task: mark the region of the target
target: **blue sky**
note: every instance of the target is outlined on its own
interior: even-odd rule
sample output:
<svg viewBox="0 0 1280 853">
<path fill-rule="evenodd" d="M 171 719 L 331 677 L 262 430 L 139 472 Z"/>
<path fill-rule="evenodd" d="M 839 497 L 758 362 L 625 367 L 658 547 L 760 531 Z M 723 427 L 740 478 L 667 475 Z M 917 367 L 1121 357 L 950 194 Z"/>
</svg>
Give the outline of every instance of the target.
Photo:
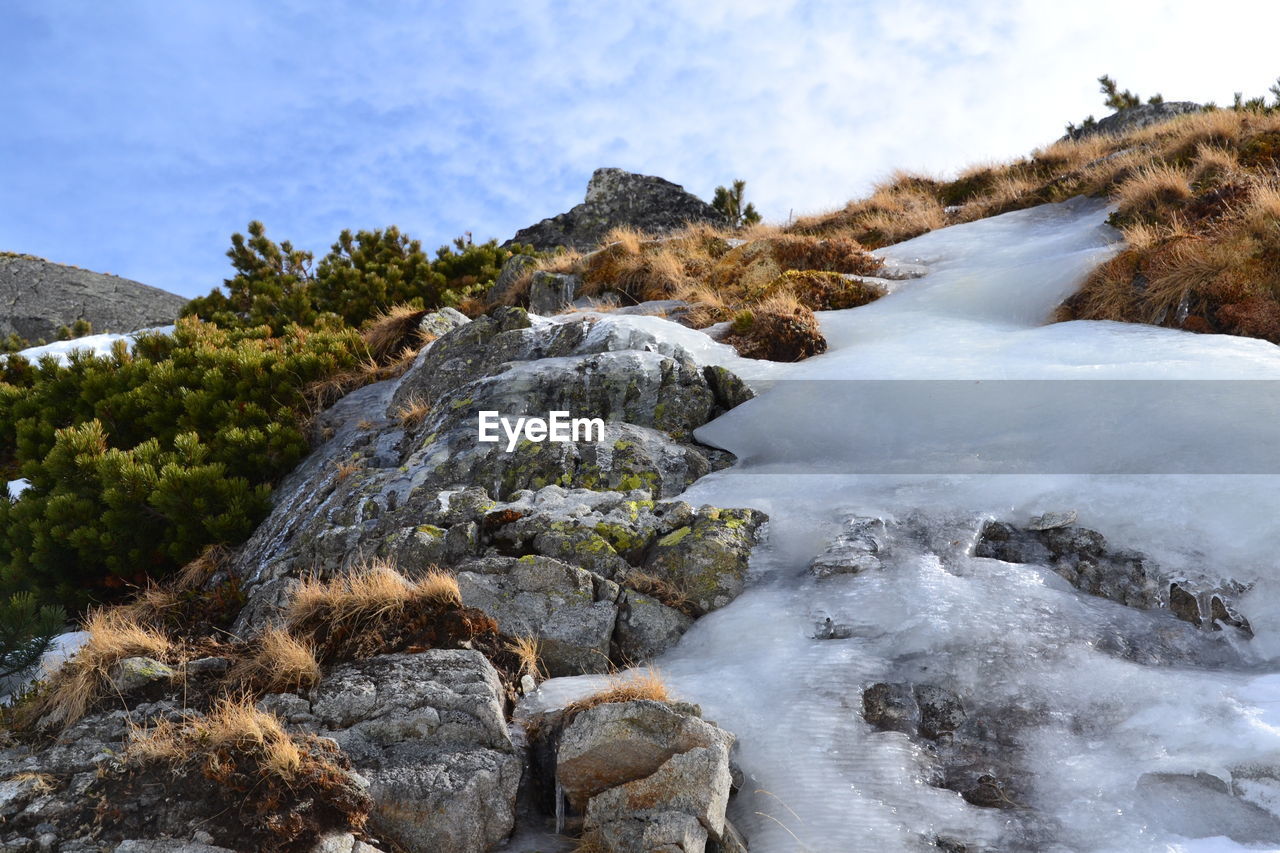
<svg viewBox="0 0 1280 853">
<path fill-rule="evenodd" d="M 1229 102 L 1234 90 L 1261 95 L 1280 72 L 1274 49 L 1280 4 L 1226 0 L 1204 2 L 812 2 L 703 0 L 686 3 L 315 2 L 2 0 L 0 15 L 0 248 L 114 273 L 188 295 L 203 293 L 226 277 L 229 234 L 260 218 L 272 235 L 323 254 L 341 229 L 397 224 L 431 249 L 464 232 L 498 238 L 579 202 L 593 168 L 613 165 L 667 178 L 704 197 L 737 176 L 769 220 L 836 207 L 899 167 L 943 173 L 971 162 L 1014 157 L 1057 137 L 1066 121 L 1104 112 L 1093 78 L 1105 71 L 1144 95 L 1159 90 L 1168 98 Z"/>
</svg>

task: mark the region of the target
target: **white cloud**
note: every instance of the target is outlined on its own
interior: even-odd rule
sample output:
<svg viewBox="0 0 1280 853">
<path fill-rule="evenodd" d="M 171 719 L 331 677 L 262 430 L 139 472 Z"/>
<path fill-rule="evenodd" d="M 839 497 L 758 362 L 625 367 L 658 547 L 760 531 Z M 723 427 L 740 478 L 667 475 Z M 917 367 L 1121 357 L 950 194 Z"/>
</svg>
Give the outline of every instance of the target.
<svg viewBox="0 0 1280 853">
<path fill-rule="evenodd" d="M 498 238 L 577 202 L 592 168 L 611 164 L 667 177 L 702 195 L 737 176 L 748 180 L 748 193 L 770 218 L 837 206 L 898 166 L 943 172 L 973 161 L 1013 157 L 1056 138 L 1065 122 L 1104 112 L 1093 78 L 1104 71 L 1143 94 L 1227 102 L 1235 88 L 1260 95 L 1280 71 L 1270 57 L 1280 9 L 1240 0 L 1213 3 L 1082 0 L 1068 6 L 1035 1 L 780 2 L 721 0 L 694 3 L 429 3 L 372 13 L 366 5 L 163 4 L 142 0 L 72 17 L 32 3 L 27 16 L 45 16 L 49 30 L 0 63 L 0 78 L 23 82 L 6 107 L 17 133 L 0 147 L 15 174 L 0 208 L 0 245 L 116 272 L 192 294 L 222 279 L 227 234 L 261 217 L 274 235 L 323 251 L 341 228 L 398 224 L 434 247 L 464 230 Z"/>
</svg>

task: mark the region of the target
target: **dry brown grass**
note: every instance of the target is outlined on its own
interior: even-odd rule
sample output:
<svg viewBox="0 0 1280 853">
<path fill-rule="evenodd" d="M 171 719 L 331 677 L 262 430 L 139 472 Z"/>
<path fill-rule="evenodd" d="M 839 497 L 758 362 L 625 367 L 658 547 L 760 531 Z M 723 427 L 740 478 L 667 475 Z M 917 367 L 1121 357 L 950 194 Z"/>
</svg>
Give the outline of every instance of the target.
<svg viewBox="0 0 1280 853">
<path fill-rule="evenodd" d="M 619 582 L 626 587 L 653 598 L 666 606 L 696 617 L 698 613 L 690 612 L 692 606 L 686 591 L 680 587 L 662 578 L 636 570 L 630 570 Z"/>
<path fill-rule="evenodd" d="M 826 351 L 826 344 L 812 310 L 800 302 L 793 292 L 782 291 L 770 295 L 736 314 L 724 342 L 733 345 L 743 357 L 786 362 L 798 361 Z"/>
<path fill-rule="evenodd" d="M 403 428 L 412 429 L 420 425 L 431 412 L 431 405 L 419 396 L 410 396 L 397 410 L 395 415 Z"/>
<path fill-rule="evenodd" d="M 371 356 L 377 364 L 384 365 L 397 360 L 406 348 L 413 349 L 420 345 L 418 334 L 422 319 L 428 313 L 426 310 L 405 305 L 397 305 L 384 310 L 367 323 L 360 334 Z"/>
<path fill-rule="evenodd" d="M 505 647 L 517 658 L 519 665 L 519 675 L 527 674 L 536 679 L 544 679 L 546 675 L 541 663 L 541 640 L 535 637 L 516 637 L 509 641 Z"/>
<path fill-rule="evenodd" d="M 610 703 L 619 703 L 640 700 L 649 700 L 663 702 L 671 701 L 669 690 L 660 673 L 654 667 L 641 672 L 634 671 L 611 677 L 608 686 L 602 690 L 571 703 L 565 709 L 566 719 L 591 708 Z"/>
<path fill-rule="evenodd" d="M 333 465 L 335 469 L 335 473 L 336 479 L 340 482 L 344 481 L 357 472 L 362 469 L 363 465 L 357 460 L 349 460 L 340 462 L 335 461 Z"/>
<path fill-rule="evenodd" d="M 188 715 L 176 721 L 164 719 L 149 729 L 136 729 L 126 752 L 127 759 L 142 763 L 161 763 L 175 766 L 186 762 L 194 756 L 205 756 L 208 762 L 217 762 L 222 751 L 255 754 L 262 773 L 291 781 L 303 765 L 303 750 L 286 731 L 278 718 L 258 708 L 248 694 L 235 697 L 224 697 L 217 700 L 207 715 Z"/>
<path fill-rule="evenodd" d="M 230 680 L 258 693 L 293 692 L 312 686 L 320 680 L 321 671 L 313 643 L 297 638 L 277 627 L 270 627 L 256 638 L 252 654 L 239 660 L 228 675 Z"/>
<path fill-rule="evenodd" d="M 368 359 L 353 367 L 333 374 L 306 387 L 303 392 L 310 418 L 331 406 L 348 393 L 370 384 L 397 376 L 405 370 L 411 361 L 410 357 L 390 364 L 380 364 L 372 358 Z"/>
<path fill-rule="evenodd" d="M 1119 221 L 1159 221 L 1165 218 L 1169 212 L 1193 196 L 1190 176 L 1185 169 L 1165 164 L 1144 166 L 1136 173 L 1119 184 L 1111 195 L 1118 207 L 1117 213 Z"/>
<path fill-rule="evenodd" d="M 310 578 L 303 581 L 286 610 L 286 622 L 290 627 L 320 623 L 335 625 L 374 621 L 401 614 L 414 603 L 421 601 L 459 606 L 461 598 L 456 578 L 442 570 L 429 570 L 418 582 L 411 582 L 385 560 L 374 560 L 363 564 L 346 576 L 329 581 Z"/>
<path fill-rule="evenodd" d="M 869 197 L 851 202 L 836 212 L 800 218 L 786 230 L 791 233 L 827 236 L 847 236 L 868 247 L 884 246 L 917 236 L 949 223 L 934 180 L 910 175 L 899 175 L 893 180 L 877 185 Z"/>
<path fill-rule="evenodd" d="M 225 546 L 213 545 L 205 548 L 199 556 L 182 567 L 171 582 L 170 587 L 178 592 L 202 588 L 214 575 L 223 568 L 230 556 L 229 550 Z"/>
<path fill-rule="evenodd" d="M 1195 160 L 1192 174 L 1196 184 L 1204 186 L 1224 183 L 1239 170 L 1239 159 L 1237 154 L 1230 149 L 1202 144 L 1196 148 Z"/>
<path fill-rule="evenodd" d="M 81 719 L 88 709 L 111 690 L 109 673 L 113 665 L 127 658 L 140 656 L 164 660 L 173 650 L 171 641 L 163 633 L 138 623 L 125 609 L 92 611 L 83 628 L 89 635 L 89 639 L 73 658 L 52 677 L 48 691 L 30 708 L 28 723 L 66 728 Z"/>
</svg>

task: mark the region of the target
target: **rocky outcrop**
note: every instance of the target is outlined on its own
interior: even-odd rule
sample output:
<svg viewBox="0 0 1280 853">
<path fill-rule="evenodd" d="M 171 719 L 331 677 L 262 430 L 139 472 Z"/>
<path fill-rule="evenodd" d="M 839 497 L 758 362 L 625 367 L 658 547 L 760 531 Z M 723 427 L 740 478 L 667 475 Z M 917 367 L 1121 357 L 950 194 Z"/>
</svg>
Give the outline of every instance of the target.
<svg viewBox="0 0 1280 853">
<path fill-rule="evenodd" d="M 728 225 L 727 221 L 720 212 L 675 184 L 658 177 L 639 175 L 615 168 L 596 169 L 589 182 L 584 202 L 563 213 L 518 231 L 509 243 L 529 244 L 542 251 L 562 246 L 584 251 L 594 248 L 613 227 L 628 226 L 646 234 L 656 235 L 669 232 L 690 222 L 703 221 L 718 225 Z"/>
<path fill-rule="evenodd" d="M 705 850 L 745 851 L 745 843 L 724 816 L 733 788 L 730 758 L 735 736 L 702 719 L 698 707 L 684 703 L 638 699 L 600 704 L 580 711 L 559 709 L 534 715 L 525 721 L 538 759 L 531 765 L 532 782 L 543 790 L 542 809 L 555 812 L 561 830 L 580 832 L 586 845 L 609 851 L 699 853 Z M 549 792 L 554 802 L 545 801 Z"/>
<path fill-rule="evenodd" d="M 312 853 L 376 853 L 380 850 L 483 852 L 502 846 L 516 827 L 522 780 L 529 778 L 524 739 L 512 740 L 506 716 L 510 701 L 534 691 L 539 677 L 604 672 L 650 659 L 671 647 L 700 615 L 728 604 L 745 587 L 750 555 L 766 517 L 753 510 L 690 505 L 676 497 L 689 483 L 732 458 L 693 439 L 693 430 L 752 395 L 743 383 L 723 368 L 698 364 L 685 352 L 624 317 L 576 315 L 548 321 L 505 307 L 473 322 L 450 310 L 421 320 L 435 338 L 402 377 L 357 391 L 317 416 L 312 427 L 324 443 L 276 489 L 274 512 L 209 585 L 212 590 L 234 575 L 247 597 L 231 633 L 246 640 L 187 661 L 126 657 L 104 671 L 111 693 L 49 747 L 0 752 L 0 845 L 16 850 L 165 849 L 200 851 L 241 848 L 238 831 L 254 849 L 304 849 Z M 322 624 L 324 672 L 313 686 L 258 697 L 258 709 L 274 716 L 311 767 L 304 786 L 244 796 L 259 772 L 230 753 L 188 748 L 161 762 L 131 757 L 131 738 L 165 720 L 193 733 L 217 696 L 240 684 L 235 669 L 264 628 L 276 623 L 304 576 L 337 577 L 372 557 L 387 560 L 411 580 L 441 566 L 456 579 L 461 605 L 489 625 L 487 636 L 444 645 L 438 629 L 358 648 L 340 641 L 353 628 L 338 621 Z M 640 702 L 555 717 L 552 751 L 567 743 L 564 775 L 577 829 L 613 850 L 744 850 L 725 818 L 732 736 L 702 719 L 691 705 Z M 479 441 L 478 413 L 492 410 L 514 418 L 562 411 L 603 421 L 604 433 L 563 442 Z M 514 639 L 536 640 L 538 660 L 516 662 Z M 109 831 L 95 821 L 99 812 L 113 816 Z"/>
<path fill-rule="evenodd" d="M 1162 122 L 1179 115 L 1202 111 L 1205 107 L 1193 102 L 1166 102 L 1155 104 L 1143 104 L 1120 110 L 1093 123 L 1076 129 L 1068 133 L 1068 138 L 1079 139 L 1100 135 L 1121 135 L 1128 132 Z"/>
<path fill-rule="evenodd" d="M 741 590 L 749 551 L 764 516 L 750 511 L 727 511 L 661 502 L 701 476 L 730 462 L 727 454 L 693 442 L 692 430 L 751 396 L 741 382 L 722 368 L 697 366 L 684 351 L 618 319 L 587 315 L 535 322 L 520 309 L 504 308 L 445 334 L 429 346 L 402 378 L 351 394 L 317 422 L 332 438 L 277 488 L 275 509 L 238 556 L 235 568 L 250 596 L 235 630 L 252 634 L 305 572 L 333 573 L 373 557 L 392 557 L 410 574 L 434 564 L 468 571 L 467 588 L 476 597 L 535 580 L 528 572 L 497 571 L 498 564 L 463 564 L 489 557 L 544 556 L 567 561 L 601 579 L 625 586 L 627 573 L 639 569 L 686 588 L 700 613 L 723 605 Z M 555 410 L 604 421 L 603 440 L 480 442 L 477 417 L 481 411 L 544 416 Z M 630 642 L 653 651 L 662 645 L 681 621 L 678 614 L 637 625 L 637 612 L 662 613 L 651 598 L 614 592 L 599 580 L 562 573 L 556 596 L 591 584 L 600 614 L 616 608 Z M 425 413 L 415 421 L 398 416 L 411 407 Z"/>
<path fill-rule="evenodd" d="M 0 337 L 15 333 L 29 340 L 54 339 L 60 327 L 70 326 L 80 319 L 89 320 L 95 333 L 124 332 L 173 323 L 187 300 L 183 297 L 118 276 L 93 272 L 28 256 L 0 253 Z"/>
<path fill-rule="evenodd" d="M 503 713 L 504 694 L 496 671 L 480 652 L 461 650 L 430 650 L 416 654 L 385 655 L 336 667 L 315 690 L 309 706 L 314 725 L 340 745 L 360 775 L 367 779 L 374 806 L 370 819 L 372 831 L 411 851 L 445 850 L 474 853 L 490 850 L 509 835 L 514 825 L 514 805 L 523 767 L 510 739 Z"/>
<path fill-rule="evenodd" d="M 1007 562 L 1047 565 L 1082 591 L 1141 609 L 1166 608 L 1179 618 L 1196 626 L 1215 631 L 1230 626 L 1252 636 L 1248 622 L 1236 610 L 1234 601 L 1247 590 L 1238 584 L 1224 584 L 1172 575 L 1164 571 L 1149 557 L 1139 552 L 1111 548 L 1101 534 L 1087 528 L 1072 525 L 1076 515 L 1070 513 L 1039 516 L 1024 528 L 1002 521 L 989 521 L 982 528 L 974 549 L 974 556 L 995 558 Z"/>
</svg>

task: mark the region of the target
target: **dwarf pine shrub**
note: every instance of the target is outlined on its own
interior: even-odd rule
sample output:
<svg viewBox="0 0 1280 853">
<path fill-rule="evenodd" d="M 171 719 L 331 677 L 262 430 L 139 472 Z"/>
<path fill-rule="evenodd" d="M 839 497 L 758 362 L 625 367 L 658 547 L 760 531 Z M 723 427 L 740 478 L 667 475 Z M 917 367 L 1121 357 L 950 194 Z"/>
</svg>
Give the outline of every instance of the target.
<svg viewBox="0 0 1280 853">
<path fill-rule="evenodd" d="M 303 391 L 312 383 L 354 366 L 367 357 L 367 349 L 356 331 L 338 326 L 289 327 L 276 337 L 265 327 L 228 331 L 194 318 L 180 320 L 173 335 L 140 335 L 131 353 L 121 341 L 108 356 L 73 351 L 64 365 L 48 356 L 33 364 L 18 356 L 9 356 L 0 372 L 0 465 L 31 483 L 18 501 L 0 500 L 0 593 L 32 591 L 43 600 L 77 607 L 113 596 L 113 591 L 164 576 L 198 555 L 207 545 L 243 542 L 267 512 L 271 484 L 290 471 L 309 449 L 302 424 L 308 405 Z"/>
<path fill-rule="evenodd" d="M 395 227 L 353 232 L 345 229 L 318 265 L 313 265 L 314 256 L 286 241 L 277 244 L 266 236 L 265 226 L 256 220 L 248 225 L 248 236 L 234 233 L 228 255 L 236 274 L 223 287 L 191 301 L 182 311 L 227 328 L 266 326 L 279 332 L 292 323 L 307 326 L 336 320 L 357 328 L 393 305 L 409 305 L 422 309 L 452 306 L 492 284 L 505 261 L 516 253 L 533 254 L 531 246 L 498 247 L 496 240 L 474 245 L 468 234 L 437 250 L 434 261 L 423 251 L 420 241 L 410 239 Z"/>
</svg>

